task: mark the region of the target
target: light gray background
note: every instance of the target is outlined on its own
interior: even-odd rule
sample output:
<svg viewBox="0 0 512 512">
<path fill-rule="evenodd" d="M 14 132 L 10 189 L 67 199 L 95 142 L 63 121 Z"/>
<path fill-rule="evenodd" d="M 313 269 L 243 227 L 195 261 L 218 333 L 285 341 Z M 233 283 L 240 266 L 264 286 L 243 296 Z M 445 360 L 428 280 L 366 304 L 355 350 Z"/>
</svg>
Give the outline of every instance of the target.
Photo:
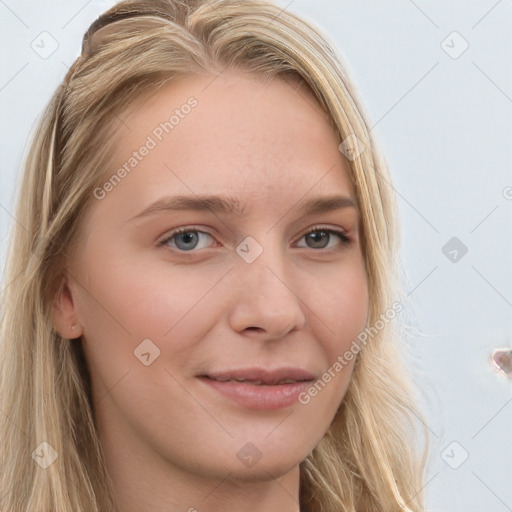
<svg viewBox="0 0 512 512">
<path fill-rule="evenodd" d="M 434 444 L 426 491 L 429 512 L 512 512 L 512 381 L 498 374 L 489 362 L 492 349 L 512 344 L 512 187 L 512 117 L 512 1 L 394 0 L 287 0 L 278 2 L 282 7 L 303 14 L 324 31 L 339 48 L 363 98 L 371 119 L 372 129 L 390 165 L 402 218 L 404 283 L 410 302 L 407 313 L 414 326 L 413 368 L 426 398 L 424 405 Z M 1 132 L 0 240 L 4 265 L 5 240 L 12 217 L 15 182 L 28 137 L 54 89 L 80 51 L 81 36 L 93 19 L 114 2 L 89 0 L 57 1 L 0 0 L 1 73 L 0 80 Z M 441 249 L 454 236 L 469 249 L 463 256 L 459 248 L 454 262 Z M 49 56 L 43 54 L 51 50 L 55 40 L 59 47 Z"/>
</svg>

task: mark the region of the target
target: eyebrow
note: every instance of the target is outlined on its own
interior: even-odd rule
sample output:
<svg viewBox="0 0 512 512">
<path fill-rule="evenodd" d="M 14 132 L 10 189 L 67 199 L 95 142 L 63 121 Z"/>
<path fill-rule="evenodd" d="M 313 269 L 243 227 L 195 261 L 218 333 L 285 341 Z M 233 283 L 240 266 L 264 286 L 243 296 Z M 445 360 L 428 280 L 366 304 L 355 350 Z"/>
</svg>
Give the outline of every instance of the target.
<svg viewBox="0 0 512 512">
<path fill-rule="evenodd" d="M 179 195 L 177 196 L 169 196 L 163 197 L 154 202 L 142 211 L 128 220 L 131 221 L 163 212 L 172 211 L 209 211 L 220 214 L 242 216 L 244 207 L 240 205 L 240 201 L 232 197 L 219 195 L 203 195 L 191 196 Z M 318 214 L 345 208 L 356 208 L 355 202 L 350 197 L 341 195 L 332 195 L 330 196 L 319 196 L 304 203 L 298 209 L 306 215 Z"/>
</svg>

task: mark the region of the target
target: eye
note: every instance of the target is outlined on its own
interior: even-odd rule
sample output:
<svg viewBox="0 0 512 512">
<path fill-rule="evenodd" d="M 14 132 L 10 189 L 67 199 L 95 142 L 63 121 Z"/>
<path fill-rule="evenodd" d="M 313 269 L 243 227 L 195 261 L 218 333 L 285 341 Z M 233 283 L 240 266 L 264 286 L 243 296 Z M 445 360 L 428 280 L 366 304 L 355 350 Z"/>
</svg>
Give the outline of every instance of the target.
<svg viewBox="0 0 512 512">
<path fill-rule="evenodd" d="M 188 228 L 179 228 L 173 231 L 157 244 L 161 246 L 167 246 L 182 252 L 189 252 L 195 249 L 203 249 L 209 247 L 206 238 L 213 236 L 205 232 L 196 229 Z M 348 245 L 351 240 L 343 230 L 339 230 L 328 228 L 314 227 L 302 236 L 300 240 L 305 239 L 308 245 L 298 245 L 298 247 L 316 249 L 335 249 L 336 243 L 334 236 L 338 238 L 337 243 L 341 242 L 341 245 Z"/>
<path fill-rule="evenodd" d="M 209 234 L 198 230 L 187 228 L 180 228 L 172 232 L 163 240 L 159 242 L 159 245 L 172 247 L 182 251 L 189 251 L 198 248 L 206 248 L 203 242 L 203 246 L 201 246 L 200 241 L 206 237 L 212 237 Z"/>
<path fill-rule="evenodd" d="M 341 241 L 341 245 L 346 245 L 350 243 L 350 239 L 345 232 L 341 230 L 324 228 L 319 227 L 315 227 L 302 236 L 309 245 L 305 246 L 303 245 L 298 247 L 303 247 L 317 249 L 335 249 L 332 244 L 329 246 L 329 242 L 337 242 L 333 238 L 333 234 L 338 238 L 338 242 Z"/>
</svg>

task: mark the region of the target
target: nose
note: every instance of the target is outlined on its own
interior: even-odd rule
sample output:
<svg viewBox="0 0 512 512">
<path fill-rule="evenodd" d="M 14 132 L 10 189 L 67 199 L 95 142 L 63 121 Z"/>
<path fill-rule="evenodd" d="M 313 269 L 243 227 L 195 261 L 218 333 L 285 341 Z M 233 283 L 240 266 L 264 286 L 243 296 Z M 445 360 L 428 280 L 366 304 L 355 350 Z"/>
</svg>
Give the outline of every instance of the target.
<svg viewBox="0 0 512 512">
<path fill-rule="evenodd" d="M 280 339 L 290 332 L 302 329 L 306 323 L 306 316 L 304 312 L 304 304 L 296 293 L 291 279 L 285 277 L 290 275 L 290 268 L 282 254 L 277 250 L 272 253 L 266 248 L 259 257 L 250 264 L 242 260 L 238 261 L 234 277 L 236 281 L 236 294 L 233 307 L 229 316 L 229 321 L 231 328 L 245 336 L 250 336 L 268 340 Z"/>
</svg>

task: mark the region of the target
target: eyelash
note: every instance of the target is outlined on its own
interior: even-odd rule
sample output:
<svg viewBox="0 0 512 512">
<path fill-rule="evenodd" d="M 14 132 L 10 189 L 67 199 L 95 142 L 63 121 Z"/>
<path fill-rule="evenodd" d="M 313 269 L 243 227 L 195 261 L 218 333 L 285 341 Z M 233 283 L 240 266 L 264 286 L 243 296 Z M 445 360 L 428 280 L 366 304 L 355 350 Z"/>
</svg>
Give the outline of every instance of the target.
<svg viewBox="0 0 512 512">
<path fill-rule="evenodd" d="M 331 234 L 337 235 L 341 241 L 343 247 L 351 243 L 351 239 L 346 233 L 346 232 L 340 229 L 327 228 L 319 226 L 315 226 L 305 233 L 302 236 L 299 240 L 309 235 L 309 234 L 322 231 Z M 211 234 L 192 227 L 186 227 L 184 228 L 178 228 L 170 233 L 162 240 L 158 242 L 159 246 L 169 246 L 166 244 L 182 233 L 201 233 L 206 234 L 212 237 Z M 171 248 L 180 253 L 190 253 L 197 252 L 194 248 L 189 251 L 182 250 L 178 248 Z M 337 249 L 321 248 L 317 249 L 313 248 L 309 248 L 318 251 L 332 251 Z"/>
</svg>

